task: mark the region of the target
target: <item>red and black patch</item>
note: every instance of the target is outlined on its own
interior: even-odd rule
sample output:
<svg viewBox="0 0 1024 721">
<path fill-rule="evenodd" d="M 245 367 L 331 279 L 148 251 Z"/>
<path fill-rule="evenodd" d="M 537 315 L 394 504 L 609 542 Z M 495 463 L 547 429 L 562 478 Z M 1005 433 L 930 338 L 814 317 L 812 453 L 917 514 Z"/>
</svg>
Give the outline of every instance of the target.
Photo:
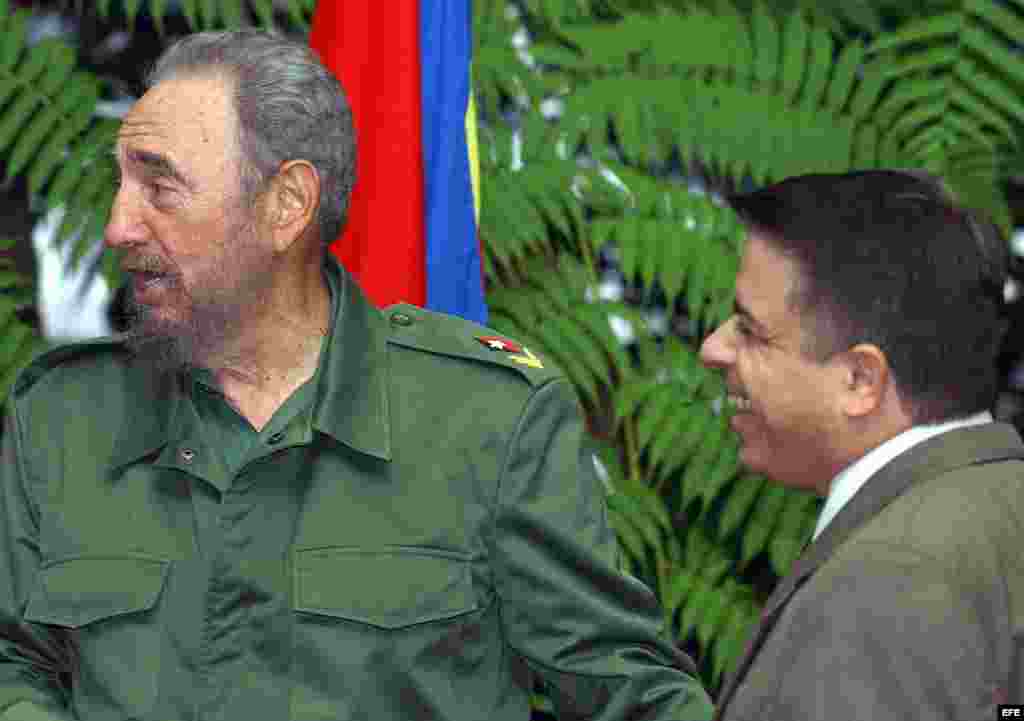
<svg viewBox="0 0 1024 721">
<path fill-rule="evenodd" d="M 508 339 L 497 336 L 478 336 L 474 338 L 491 351 L 517 354 L 523 351 L 522 347 L 516 343 Z"/>
</svg>

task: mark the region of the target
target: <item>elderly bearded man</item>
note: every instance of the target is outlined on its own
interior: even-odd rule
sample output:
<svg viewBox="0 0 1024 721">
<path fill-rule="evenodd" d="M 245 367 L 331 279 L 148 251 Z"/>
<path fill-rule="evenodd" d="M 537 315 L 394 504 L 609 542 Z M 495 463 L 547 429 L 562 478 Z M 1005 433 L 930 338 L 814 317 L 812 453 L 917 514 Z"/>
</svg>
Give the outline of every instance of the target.
<svg viewBox="0 0 1024 721">
<path fill-rule="evenodd" d="M 497 352 L 484 343 L 491 330 L 409 306 L 377 311 L 325 248 L 342 227 L 353 177 L 354 145 L 351 119 L 340 87 L 306 47 L 265 33 L 245 32 L 193 35 L 170 48 L 157 64 L 148 89 L 123 122 L 115 150 L 122 178 L 105 237 L 129 273 L 136 321 L 126 337 L 62 347 L 37 359 L 15 383 L 5 431 L 0 500 L 0 705 L 6 719 L 67 717 L 88 720 L 526 720 L 532 680 L 540 677 L 562 719 L 708 719 L 712 710 L 689 659 L 658 635 L 662 612 L 646 586 L 616 571 L 617 553 L 571 386 L 542 362 L 516 363 L 516 345 Z"/>
<path fill-rule="evenodd" d="M 731 422 L 742 440 L 742 462 L 780 483 L 828 496 L 811 545 L 769 599 L 747 654 L 724 686 L 717 717 L 734 721 L 976 721 L 995 718 L 998 702 L 1024 701 L 1024 527 L 1024 445 L 1012 426 L 991 422 L 997 387 L 996 357 L 1005 328 L 1001 313 L 1006 247 L 993 228 L 953 204 L 935 180 L 920 174 L 868 171 L 794 178 L 730 201 L 750 230 L 736 287 L 736 313 L 702 345 L 703 361 L 724 371 L 737 411 Z"/>
</svg>

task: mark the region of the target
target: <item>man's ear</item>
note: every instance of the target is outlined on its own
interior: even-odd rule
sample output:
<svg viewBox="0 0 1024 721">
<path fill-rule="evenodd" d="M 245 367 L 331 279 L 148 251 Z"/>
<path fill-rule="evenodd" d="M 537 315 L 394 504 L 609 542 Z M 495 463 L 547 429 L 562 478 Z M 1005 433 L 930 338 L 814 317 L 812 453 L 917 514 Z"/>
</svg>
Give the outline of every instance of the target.
<svg viewBox="0 0 1024 721">
<path fill-rule="evenodd" d="M 264 193 L 263 212 L 266 226 L 271 233 L 275 252 L 282 253 L 288 250 L 315 222 L 319 205 L 320 193 L 320 181 L 318 172 L 312 164 L 303 159 L 284 162 Z"/>
<path fill-rule="evenodd" d="M 844 352 L 841 359 L 842 409 L 848 417 L 866 417 L 881 407 L 891 383 L 891 373 L 885 353 L 874 344 L 858 344 Z"/>
</svg>

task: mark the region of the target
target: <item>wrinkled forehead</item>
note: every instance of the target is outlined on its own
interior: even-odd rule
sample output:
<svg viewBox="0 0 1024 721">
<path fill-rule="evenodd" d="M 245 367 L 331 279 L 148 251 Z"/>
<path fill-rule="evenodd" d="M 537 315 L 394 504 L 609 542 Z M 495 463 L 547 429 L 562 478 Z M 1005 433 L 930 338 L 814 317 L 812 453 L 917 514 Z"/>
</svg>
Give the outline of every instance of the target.
<svg viewBox="0 0 1024 721">
<path fill-rule="evenodd" d="M 237 147 L 237 125 L 231 88 L 227 80 L 218 75 L 206 74 L 170 78 L 161 82 L 145 93 L 124 118 L 118 136 L 118 146 L 141 141 L 151 141 L 167 145 L 169 149 L 190 149 L 199 153 L 233 150 Z"/>
<path fill-rule="evenodd" d="M 190 180 L 187 184 L 197 189 L 230 185 L 228 178 L 237 178 L 240 160 L 237 127 L 232 97 L 228 86 L 221 78 L 214 76 L 190 76 L 162 81 L 146 93 L 126 115 L 119 130 L 115 153 L 123 165 L 130 165 L 133 159 L 148 156 L 173 169 L 177 175 Z"/>
</svg>

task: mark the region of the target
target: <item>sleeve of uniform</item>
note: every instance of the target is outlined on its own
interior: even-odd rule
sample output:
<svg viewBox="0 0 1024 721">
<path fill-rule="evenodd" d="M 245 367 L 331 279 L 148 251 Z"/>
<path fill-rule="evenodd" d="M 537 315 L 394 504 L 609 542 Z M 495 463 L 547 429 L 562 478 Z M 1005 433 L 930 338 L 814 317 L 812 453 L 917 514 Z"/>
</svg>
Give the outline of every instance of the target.
<svg viewBox="0 0 1024 721">
<path fill-rule="evenodd" d="M 491 543 L 496 587 L 501 603 L 502 624 L 508 643 L 542 679 L 560 718 L 608 721 L 642 718 L 652 721 L 695 721 L 712 718 L 711 702 L 696 679 L 694 665 L 684 654 L 658 635 L 663 617 L 654 595 L 640 581 L 616 571 L 617 543 L 607 520 L 603 489 L 585 447 L 583 422 L 574 393 L 567 382 L 558 379 L 535 389 L 519 419 L 502 471 Z"/>
<path fill-rule="evenodd" d="M 68 659 L 68 642 L 54 629 L 24 621 L 23 614 L 28 595 L 36 581 L 39 566 L 38 527 L 29 489 L 21 426 L 11 399 L 5 421 L 0 459 L 0 713 L 0 718 L 19 718 L 29 706 L 19 702 L 33 702 L 41 708 L 59 709 L 65 705 L 65 693 L 61 681 Z"/>
</svg>

